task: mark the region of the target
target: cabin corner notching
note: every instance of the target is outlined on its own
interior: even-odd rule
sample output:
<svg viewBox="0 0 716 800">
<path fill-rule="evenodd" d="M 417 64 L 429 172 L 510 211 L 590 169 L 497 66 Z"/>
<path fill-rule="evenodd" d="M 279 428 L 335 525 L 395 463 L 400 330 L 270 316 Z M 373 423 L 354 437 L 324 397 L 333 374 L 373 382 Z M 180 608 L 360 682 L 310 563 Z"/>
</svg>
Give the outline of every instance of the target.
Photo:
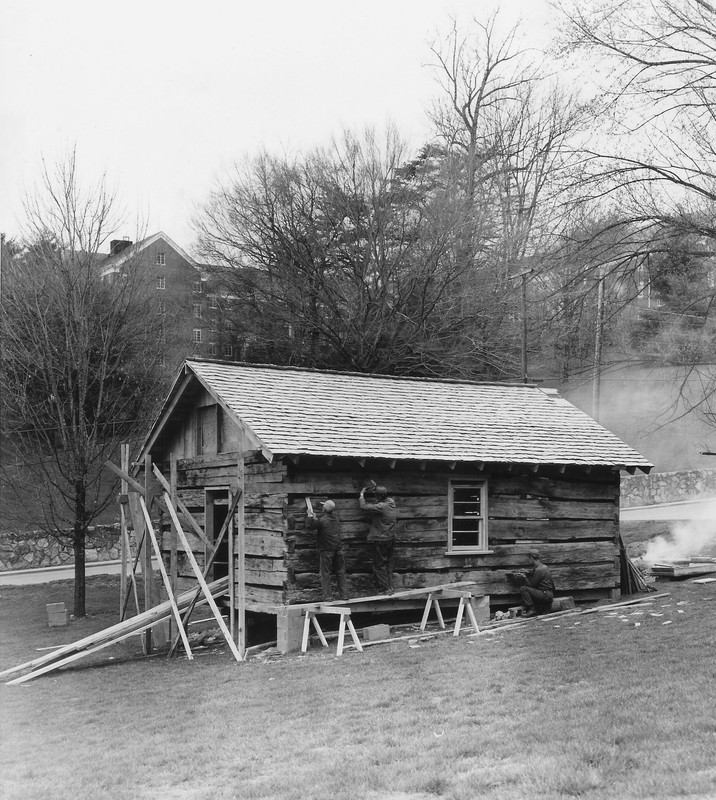
<svg viewBox="0 0 716 800">
<path fill-rule="evenodd" d="M 505 573 L 524 567 L 527 550 L 538 546 L 560 592 L 582 599 L 617 596 L 620 581 L 618 530 L 620 468 L 651 469 L 649 462 L 576 408 L 533 387 L 408 379 L 298 369 L 188 361 L 142 449 L 167 476 L 172 470 L 177 496 L 205 533 L 187 530 L 187 542 L 202 567 L 222 525 L 242 472 L 243 493 L 226 547 L 216 554 L 208 580 L 230 575 L 232 606 L 275 615 L 280 648 L 291 649 L 295 633 L 287 623 L 286 608 L 322 600 L 315 535 L 306 526 L 306 500 L 333 500 L 342 525 L 350 597 L 376 594 L 371 571 L 372 547 L 366 540 L 369 522 L 358 506 L 358 492 L 371 480 L 386 486 L 396 502 L 398 514 L 395 573 L 396 591 L 470 580 L 476 594 L 489 595 L 493 605 L 508 605 L 518 598 Z M 162 548 L 168 563 L 174 550 L 178 582 L 193 578 L 167 519 L 162 527 Z"/>
</svg>

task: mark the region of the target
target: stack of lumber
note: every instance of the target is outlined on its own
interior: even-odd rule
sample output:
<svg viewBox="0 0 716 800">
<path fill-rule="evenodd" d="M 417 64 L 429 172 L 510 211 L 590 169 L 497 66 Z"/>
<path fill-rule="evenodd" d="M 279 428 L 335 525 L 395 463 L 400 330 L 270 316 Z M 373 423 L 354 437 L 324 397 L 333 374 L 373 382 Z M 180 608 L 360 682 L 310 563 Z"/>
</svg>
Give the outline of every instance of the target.
<svg viewBox="0 0 716 800">
<path fill-rule="evenodd" d="M 1 672 L 0 679 L 6 680 L 9 685 L 22 683 L 36 677 L 74 662 L 88 655 L 147 629 L 171 617 L 172 613 L 172 601 L 166 601 L 122 622 L 72 643 L 59 648 L 41 657 Z M 176 598 L 176 603 L 180 611 L 187 608 L 196 601 L 196 590 L 192 589 Z M 228 577 L 224 577 L 208 585 L 211 595 L 215 597 L 226 593 L 228 586 Z M 207 600 L 201 599 L 195 605 L 200 605 Z"/>
<path fill-rule="evenodd" d="M 628 556 L 622 539 L 620 535 L 619 539 L 620 549 L 620 588 L 622 594 L 629 595 L 652 591 L 646 583 L 641 573 L 635 566 Z"/>
<path fill-rule="evenodd" d="M 694 557 L 690 559 L 681 559 L 666 563 L 657 563 L 651 566 L 651 571 L 653 575 L 675 578 L 683 578 L 710 574 L 716 572 L 716 558 L 698 557 Z"/>
</svg>

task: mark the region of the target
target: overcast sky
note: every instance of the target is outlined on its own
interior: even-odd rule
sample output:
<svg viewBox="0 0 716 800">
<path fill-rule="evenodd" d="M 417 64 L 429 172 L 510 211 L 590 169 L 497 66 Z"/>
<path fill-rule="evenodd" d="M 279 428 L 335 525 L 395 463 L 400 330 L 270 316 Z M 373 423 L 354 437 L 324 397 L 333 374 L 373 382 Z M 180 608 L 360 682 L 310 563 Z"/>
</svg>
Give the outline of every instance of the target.
<svg viewBox="0 0 716 800">
<path fill-rule="evenodd" d="M 417 148 L 430 132 L 425 112 L 436 90 L 429 48 L 436 35 L 449 29 L 451 14 L 461 21 L 487 17 L 495 0 L 359 0 L 206 0 L 202 2 L 131 0 L 111 4 L 92 0 L 21 0 L 0 4 L 0 231 L 17 237 L 22 219 L 22 198 L 36 185 L 43 157 L 50 164 L 63 159 L 75 144 L 84 181 L 95 182 L 104 172 L 117 190 L 127 214 L 126 234 L 133 239 L 137 217 L 144 219 L 149 234 L 162 229 L 180 245 L 192 250 L 191 216 L 230 164 L 265 148 L 290 152 L 326 143 L 343 128 L 384 127 L 390 121 Z M 547 38 L 551 25 L 547 0 L 501 0 L 501 17 L 522 20 L 537 46 Z"/>
</svg>

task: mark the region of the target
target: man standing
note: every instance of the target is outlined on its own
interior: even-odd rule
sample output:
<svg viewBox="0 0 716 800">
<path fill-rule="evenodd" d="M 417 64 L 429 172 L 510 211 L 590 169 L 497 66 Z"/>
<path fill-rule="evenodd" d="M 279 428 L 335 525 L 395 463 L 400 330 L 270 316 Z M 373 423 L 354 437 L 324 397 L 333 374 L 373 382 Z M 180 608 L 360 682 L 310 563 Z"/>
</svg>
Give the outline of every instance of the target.
<svg viewBox="0 0 716 800">
<path fill-rule="evenodd" d="M 372 518 L 371 527 L 367 539 L 375 543 L 373 570 L 379 591 L 383 594 L 393 594 L 393 570 L 395 537 L 397 514 L 395 501 L 388 495 L 387 488 L 378 485 L 374 490 L 376 499 L 374 503 L 368 503 L 365 499 L 365 493 L 368 487 L 361 489 L 359 496 L 359 503 L 361 509 L 371 514 Z"/>
<path fill-rule="evenodd" d="M 530 550 L 527 555 L 533 570 L 526 576 L 526 583 L 520 587 L 520 592 L 524 606 L 524 616 L 530 617 L 551 611 L 555 588 L 549 569 L 540 561 L 540 553 L 536 550 Z"/>
<path fill-rule="evenodd" d="M 323 512 L 320 519 L 310 512 L 307 517 L 307 524 L 310 529 L 317 529 L 317 542 L 319 553 L 320 575 L 323 596 L 324 600 L 329 601 L 333 600 L 331 581 L 332 573 L 336 576 L 341 601 L 348 599 L 348 592 L 340 521 L 335 512 L 335 504 L 332 500 L 328 500 L 323 503 Z"/>
</svg>

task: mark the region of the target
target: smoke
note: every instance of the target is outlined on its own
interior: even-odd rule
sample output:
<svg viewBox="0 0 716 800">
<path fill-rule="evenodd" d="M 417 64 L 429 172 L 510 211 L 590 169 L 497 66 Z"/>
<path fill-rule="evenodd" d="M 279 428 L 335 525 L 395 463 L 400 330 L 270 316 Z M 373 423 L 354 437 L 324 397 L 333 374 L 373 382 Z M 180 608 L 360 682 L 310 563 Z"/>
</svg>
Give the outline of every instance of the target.
<svg viewBox="0 0 716 800">
<path fill-rule="evenodd" d="M 716 502 L 708 505 L 709 513 L 707 518 L 682 522 L 673 522 L 669 536 L 657 536 L 649 542 L 643 559 L 651 564 L 658 563 L 665 563 L 681 560 L 696 556 L 709 557 L 716 557 Z"/>
</svg>

